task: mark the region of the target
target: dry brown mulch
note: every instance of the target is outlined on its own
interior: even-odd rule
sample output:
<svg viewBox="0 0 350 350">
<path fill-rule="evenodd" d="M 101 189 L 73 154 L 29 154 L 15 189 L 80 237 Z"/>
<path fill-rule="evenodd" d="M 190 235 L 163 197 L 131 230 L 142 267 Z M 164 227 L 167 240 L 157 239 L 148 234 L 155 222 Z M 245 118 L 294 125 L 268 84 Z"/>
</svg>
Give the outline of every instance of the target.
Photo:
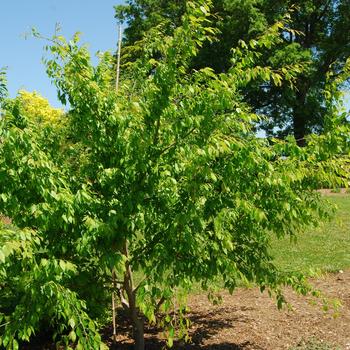
<svg viewBox="0 0 350 350">
<path fill-rule="evenodd" d="M 349 193 L 349 189 L 347 188 L 341 188 L 337 189 L 322 189 L 316 190 L 319 192 L 323 194 L 323 195 L 330 196 L 334 196 L 347 194 Z"/>
<path fill-rule="evenodd" d="M 327 275 L 311 282 L 330 298 L 337 298 L 343 303 L 337 318 L 333 312 L 324 312 L 320 304 L 315 304 L 313 298 L 297 295 L 289 289 L 285 290 L 285 295 L 292 308 L 276 309 L 276 303 L 265 293 L 260 293 L 257 288 L 248 289 L 240 288 L 231 295 L 225 292 L 222 293 L 223 301 L 220 305 L 213 306 L 204 294 L 190 296 L 189 305 L 192 310 L 189 315 L 192 323 L 190 330 L 192 344 L 176 343 L 173 349 L 180 350 L 286 350 L 310 339 L 316 339 L 343 350 L 350 350 L 350 271 Z M 133 349 L 129 326 L 118 317 L 118 343 L 114 350 L 129 350 Z M 146 327 L 146 350 L 159 350 L 164 349 L 165 343 L 164 337 L 161 331 Z M 25 348 L 26 350 L 55 349 L 52 345 L 45 346 L 43 337 L 36 339 L 36 344 Z M 112 329 L 105 329 L 104 338 L 107 343 L 111 344 L 110 335 Z"/>
<path fill-rule="evenodd" d="M 176 344 L 174 349 L 198 350 L 196 349 L 217 350 L 271 350 L 288 349 L 310 339 L 316 339 L 345 350 L 350 349 L 350 270 L 342 273 L 328 275 L 313 282 L 314 285 L 330 298 L 339 298 L 342 304 L 338 317 L 334 317 L 334 312 L 324 312 L 320 304 L 315 305 L 311 297 L 298 296 L 290 290 L 286 290 L 285 295 L 292 308 L 277 309 L 276 304 L 266 293 L 262 294 L 255 288 L 249 289 L 239 288 L 231 295 L 224 291 L 222 304 L 214 306 L 209 302 L 206 295 L 200 295 L 192 296 L 189 302 L 191 309 L 190 317 L 192 322 L 190 332 L 193 342 L 192 344 Z M 162 349 L 165 343 L 161 333 L 153 333 L 147 332 L 146 349 L 151 350 Z M 127 327 L 119 330 L 119 343 L 116 349 L 132 349 L 131 342 L 127 335 Z"/>
</svg>

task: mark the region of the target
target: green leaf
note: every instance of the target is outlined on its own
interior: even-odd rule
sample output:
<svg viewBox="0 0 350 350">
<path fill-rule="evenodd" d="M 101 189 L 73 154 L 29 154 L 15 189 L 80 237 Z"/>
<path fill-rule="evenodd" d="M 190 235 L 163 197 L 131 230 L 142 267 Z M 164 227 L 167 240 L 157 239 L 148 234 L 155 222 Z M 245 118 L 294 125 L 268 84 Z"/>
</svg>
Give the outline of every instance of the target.
<svg viewBox="0 0 350 350">
<path fill-rule="evenodd" d="M 71 341 L 74 342 L 76 341 L 76 335 L 74 331 L 72 330 L 69 334 L 68 336 Z"/>
<path fill-rule="evenodd" d="M 0 252 L 0 261 L 1 263 L 5 263 L 5 255 L 3 251 L 1 249 Z"/>
<path fill-rule="evenodd" d="M 68 323 L 72 329 L 74 329 L 76 325 L 75 320 L 72 318 L 71 317 L 68 321 Z"/>
<path fill-rule="evenodd" d="M 19 349 L 19 345 L 16 339 L 13 339 L 12 344 L 12 346 L 13 350 L 18 350 Z"/>
</svg>

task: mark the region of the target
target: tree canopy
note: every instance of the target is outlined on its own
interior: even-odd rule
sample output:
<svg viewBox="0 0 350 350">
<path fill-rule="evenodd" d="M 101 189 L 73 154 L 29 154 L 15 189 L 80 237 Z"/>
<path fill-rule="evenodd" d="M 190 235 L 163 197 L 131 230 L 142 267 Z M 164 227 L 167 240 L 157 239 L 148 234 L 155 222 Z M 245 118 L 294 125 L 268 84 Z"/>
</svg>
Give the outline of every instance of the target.
<svg viewBox="0 0 350 350">
<path fill-rule="evenodd" d="M 111 293 L 116 291 L 120 303 L 128 312 L 134 331 L 135 349 L 144 349 L 143 328 L 144 317 L 151 323 L 161 322 L 167 333 L 169 347 L 175 337 L 186 337 L 186 317 L 182 306 L 176 318 L 170 306 L 178 290 L 188 293 L 197 282 L 206 290 L 213 279 L 220 279 L 225 288 L 232 292 L 241 278 L 250 281 L 275 295 L 279 306 L 284 302 L 281 287 L 288 284 L 304 294 L 309 290 L 302 274 L 280 271 L 274 264 L 268 247 L 272 237 L 295 236 L 298 232 L 328 216 L 330 207 L 315 189 L 325 184 L 340 185 L 343 181 L 338 155 L 349 151 L 349 130 L 339 106 L 339 92 L 335 81 L 327 84 L 327 124 L 323 134 L 310 136 L 306 147 L 300 148 L 292 138 L 283 141 L 262 139 L 255 136 L 254 125 L 260 119 L 244 100 L 243 90 L 255 79 L 279 83 L 299 74 L 300 65 L 290 65 L 288 74 L 258 64 L 259 52 L 279 43 L 283 23 L 278 22 L 257 39 L 241 43 L 232 53 L 232 66 L 224 73 L 217 74 L 212 68 L 191 69 L 192 62 L 206 42 L 213 37 L 208 1 L 187 2 L 181 24 L 169 35 L 160 27 L 153 28 L 144 36 L 142 55 L 129 64 L 117 93 L 115 89 L 114 57 L 108 53 L 100 54 L 98 66 L 92 65 L 86 45 L 80 46 L 77 34 L 70 42 L 57 34 L 48 44 L 47 73 L 57 87 L 59 97 L 69 108 L 68 113 L 56 115 L 60 124 L 31 122 L 32 108 L 22 109 L 21 119 L 10 113 L 0 120 L 0 212 L 12 218 L 13 228 L 0 230 L 0 279 L 2 298 L 0 340 L 6 349 L 17 349 L 19 341 L 24 341 L 48 321 L 57 339 L 78 349 L 98 349 L 102 346 L 96 325 L 108 308 Z M 36 96 L 29 99 L 36 106 Z M 57 112 L 50 110 L 51 117 Z"/>
<path fill-rule="evenodd" d="M 266 131 L 268 135 L 283 137 L 290 134 L 294 135 L 300 144 L 305 144 L 304 137 L 312 132 L 322 132 L 327 114 L 324 92 L 328 74 L 338 74 L 343 68 L 350 55 L 350 25 L 348 19 L 350 12 L 350 4 L 348 0 L 310 0 L 304 1 L 276 0 L 213 0 L 212 26 L 219 31 L 218 40 L 204 44 L 199 53 L 193 60 L 192 68 L 211 67 L 218 73 L 227 72 L 231 65 L 231 48 L 237 45 L 240 40 L 250 40 L 260 35 L 289 11 L 290 17 L 284 31 L 279 32 L 283 40 L 277 45 L 263 48 L 260 53 L 259 63 L 277 69 L 298 63 L 304 65 L 304 70 L 298 76 L 293 88 L 287 83 L 276 85 L 260 80 L 256 80 L 247 86 L 244 97 L 257 112 L 268 117 L 260 123 L 260 127 Z M 126 21 L 128 25 L 125 31 L 125 44 L 135 46 L 149 29 L 160 24 L 167 33 L 171 33 L 181 23 L 181 17 L 185 10 L 186 1 L 128 0 L 126 5 L 116 6 L 116 16 L 119 20 Z M 134 49 L 130 56 L 137 57 Z"/>
<path fill-rule="evenodd" d="M 4 98 L 7 94 L 6 79 L 6 73 L 5 69 L 0 69 L 0 104 Z M 0 105 L 1 107 L 1 103 Z"/>
</svg>

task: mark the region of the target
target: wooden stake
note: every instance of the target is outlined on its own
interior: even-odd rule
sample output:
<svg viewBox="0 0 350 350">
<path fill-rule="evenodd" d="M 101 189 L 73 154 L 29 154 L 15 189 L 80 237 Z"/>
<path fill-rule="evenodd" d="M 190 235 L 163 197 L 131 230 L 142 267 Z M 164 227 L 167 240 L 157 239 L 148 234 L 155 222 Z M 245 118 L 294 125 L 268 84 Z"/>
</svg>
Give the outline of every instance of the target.
<svg viewBox="0 0 350 350">
<path fill-rule="evenodd" d="M 116 342 L 116 304 L 115 300 L 116 298 L 116 275 L 115 268 L 113 268 L 112 273 L 112 285 L 113 283 L 112 289 L 113 287 L 112 294 L 112 312 L 113 334 L 113 344 L 115 348 Z M 119 87 L 120 64 L 121 47 L 122 41 L 122 26 L 119 22 L 118 39 L 117 61 L 116 76 L 116 86 L 115 84 L 116 93 L 118 93 Z"/>
<path fill-rule="evenodd" d="M 116 281 L 116 275 L 115 270 L 113 267 L 112 276 L 113 285 L 112 298 L 112 313 L 113 331 L 113 343 L 115 346 L 116 342 L 116 310 L 115 299 Z"/>
<path fill-rule="evenodd" d="M 118 45 L 117 56 L 117 61 L 116 78 L 116 93 L 118 93 L 119 87 L 120 66 L 121 44 L 122 46 L 122 26 L 123 25 L 119 24 Z"/>
</svg>

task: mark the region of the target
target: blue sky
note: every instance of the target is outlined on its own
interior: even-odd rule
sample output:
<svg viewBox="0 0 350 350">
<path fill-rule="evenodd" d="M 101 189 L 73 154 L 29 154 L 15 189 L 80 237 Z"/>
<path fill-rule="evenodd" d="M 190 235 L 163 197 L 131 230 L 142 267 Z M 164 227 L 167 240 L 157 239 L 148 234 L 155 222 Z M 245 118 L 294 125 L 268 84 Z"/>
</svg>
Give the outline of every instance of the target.
<svg viewBox="0 0 350 350">
<path fill-rule="evenodd" d="M 33 38 L 25 39 L 24 34 L 29 32 L 33 26 L 43 35 L 50 36 L 54 33 L 55 24 L 60 23 L 63 35 L 70 37 L 77 31 L 82 32 L 82 42 L 89 43 L 90 50 L 93 55 L 99 50 L 115 50 L 117 41 L 117 27 L 113 6 L 125 2 L 123 0 L 17 0 L 0 0 L 0 67 L 8 66 L 8 85 L 10 96 L 14 97 L 19 89 L 25 89 L 31 91 L 36 90 L 48 99 L 53 106 L 60 106 L 56 96 L 56 90 L 46 75 L 44 66 L 42 62 L 44 41 Z M 350 109 L 350 97 L 349 92 L 346 97 L 346 106 Z"/>
<path fill-rule="evenodd" d="M 82 32 L 82 42 L 89 43 L 90 51 L 94 54 L 99 50 L 115 50 L 117 41 L 117 27 L 113 6 L 122 3 L 123 0 L 15 0 L 0 0 L 1 7 L 0 14 L 0 67 L 8 66 L 8 85 L 10 96 L 14 97 L 19 89 L 25 89 L 31 91 L 36 90 L 48 99 L 53 106 L 60 106 L 56 96 L 56 91 L 45 74 L 45 68 L 42 62 L 44 42 L 31 37 L 25 40 L 24 34 L 29 32 L 33 26 L 43 35 L 50 36 L 54 33 L 55 23 L 60 23 L 63 35 L 69 37 L 77 31 Z"/>
</svg>

